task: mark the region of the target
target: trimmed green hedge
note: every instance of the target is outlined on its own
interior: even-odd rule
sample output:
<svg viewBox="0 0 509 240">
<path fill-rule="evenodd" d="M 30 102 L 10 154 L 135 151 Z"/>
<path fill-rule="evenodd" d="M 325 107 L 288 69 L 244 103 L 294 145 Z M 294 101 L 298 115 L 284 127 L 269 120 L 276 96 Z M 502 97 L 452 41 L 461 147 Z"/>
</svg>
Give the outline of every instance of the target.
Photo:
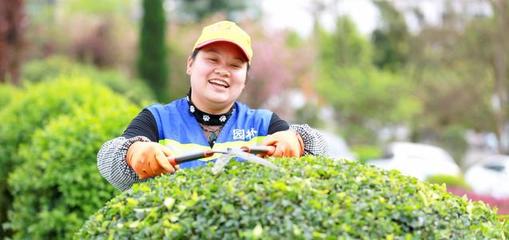
<svg viewBox="0 0 509 240">
<path fill-rule="evenodd" d="M 284 168 L 284 173 L 248 163 L 231 163 L 225 173 L 215 177 L 208 167 L 180 171 L 176 174 L 159 177 L 147 182 L 133 186 L 132 190 L 115 197 L 103 208 L 91 217 L 76 235 L 76 239 L 230 239 L 245 238 L 276 239 L 435 239 L 506 239 L 503 223 L 498 221 L 495 213 L 485 204 L 466 200 L 446 192 L 445 187 L 421 182 L 414 178 L 404 176 L 395 171 L 384 171 L 354 162 L 333 161 L 325 158 L 304 157 L 299 159 L 276 159 L 276 163 Z"/>
<path fill-rule="evenodd" d="M 126 99 L 103 87 L 97 87 L 90 85 L 82 85 L 78 87 L 66 88 L 65 91 L 79 91 L 83 94 L 91 97 L 82 103 L 69 114 L 54 118 L 43 128 L 36 131 L 31 138 L 30 143 L 21 147 L 18 153 L 22 164 L 9 175 L 9 188 L 13 198 L 13 206 L 9 214 L 9 221 L 8 225 L 14 233 L 14 239 L 70 239 L 88 217 L 102 206 L 118 192 L 105 180 L 99 174 L 96 164 L 96 154 L 101 146 L 105 141 L 121 134 L 125 128 L 139 110 Z"/>
<path fill-rule="evenodd" d="M 23 77 L 26 82 L 35 83 L 54 80 L 64 76 L 70 77 L 71 79 L 76 76 L 86 77 L 103 84 L 137 104 L 146 105 L 145 103 L 153 102 L 155 98 L 151 89 L 140 79 L 130 79 L 126 76 L 116 71 L 106 70 L 98 70 L 92 66 L 85 65 L 76 63 L 66 57 L 56 56 L 41 60 L 34 60 L 27 63 L 23 68 Z"/>
</svg>

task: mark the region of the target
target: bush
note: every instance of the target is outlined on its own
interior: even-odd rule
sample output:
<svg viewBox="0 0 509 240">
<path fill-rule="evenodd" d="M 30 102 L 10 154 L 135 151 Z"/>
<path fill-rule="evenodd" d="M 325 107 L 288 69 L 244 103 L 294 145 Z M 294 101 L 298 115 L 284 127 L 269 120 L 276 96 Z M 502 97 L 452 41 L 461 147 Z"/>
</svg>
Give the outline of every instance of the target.
<svg viewBox="0 0 509 240">
<path fill-rule="evenodd" d="M 19 89 L 11 85 L 4 84 L 0 84 L 0 111 L 2 111 L 8 104 L 10 102 L 14 99 L 18 98 L 20 96 L 20 92 Z"/>
<path fill-rule="evenodd" d="M 121 134 L 123 130 L 139 110 L 124 98 L 117 95 L 106 89 L 95 89 L 94 94 L 90 94 L 86 91 L 81 93 L 95 97 L 85 102 L 71 114 L 58 117 L 54 119 L 43 128 L 35 132 L 30 143 L 20 148 L 19 155 L 23 164 L 9 175 L 9 188 L 13 196 L 13 207 L 9 214 L 9 227 L 15 233 L 13 237 L 17 239 L 70 239 L 88 217 L 102 206 L 118 192 L 105 180 L 100 175 L 96 166 L 96 155 L 100 147 L 105 141 Z"/>
<path fill-rule="evenodd" d="M 381 157 L 383 153 L 381 149 L 379 147 L 372 145 L 357 145 L 352 147 L 352 151 L 356 154 L 358 161 L 359 161 L 363 163 L 367 162 L 368 160 L 372 160 Z"/>
<path fill-rule="evenodd" d="M 30 143 L 33 133 L 39 128 L 41 128 L 53 119 L 62 114 L 68 114 L 74 112 L 76 108 L 83 105 L 87 102 L 91 102 L 99 95 L 110 90 L 100 84 L 94 83 L 87 78 L 79 77 L 73 79 L 63 78 L 49 82 L 29 86 L 25 89 L 25 93 L 15 101 L 13 101 L 4 108 L 0 113 L 0 119 L 2 119 L 0 126 L 0 189 L 0 217 L 0 224 L 6 221 L 6 213 L 10 206 L 12 197 L 7 188 L 7 177 L 22 161 L 17 153 L 19 146 Z"/>
<path fill-rule="evenodd" d="M 24 64 L 22 71 L 23 80 L 32 84 L 57 79 L 62 75 L 68 75 L 72 73 L 83 72 L 87 72 L 87 70 L 95 71 L 92 68 L 86 69 L 86 67 L 77 64 L 73 64 L 71 60 L 64 57 L 58 56 L 54 56 L 41 60 L 32 60 Z"/>
<path fill-rule="evenodd" d="M 26 82 L 35 83 L 46 81 L 50 81 L 58 78 L 64 76 L 74 79 L 73 76 L 78 76 L 87 77 L 93 80 L 106 85 L 116 92 L 119 93 L 128 98 L 135 103 L 141 104 L 154 101 L 154 95 L 150 88 L 144 84 L 140 79 L 129 79 L 125 76 L 115 71 L 102 70 L 98 70 L 94 67 L 75 63 L 71 60 L 63 57 L 52 57 L 45 60 L 34 60 L 26 64 L 23 69 L 23 77 Z"/>
<path fill-rule="evenodd" d="M 427 178 L 426 181 L 430 183 L 439 184 L 445 184 L 448 188 L 453 187 L 457 187 L 468 190 L 472 190 L 469 184 L 465 182 L 464 178 L 459 176 L 443 175 L 434 175 Z"/>
<path fill-rule="evenodd" d="M 496 198 L 490 195 L 482 194 L 478 194 L 468 189 L 453 186 L 449 187 L 448 185 L 447 190 L 452 193 L 459 196 L 463 196 L 465 195 L 469 199 L 473 201 L 481 201 L 496 209 L 498 214 L 502 214 L 504 215 L 509 214 L 509 198 Z"/>
<path fill-rule="evenodd" d="M 325 158 L 304 157 L 299 159 L 279 159 L 275 161 L 286 170 L 281 172 L 248 163 L 231 163 L 223 174 L 214 177 L 208 167 L 187 170 L 153 179 L 144 183 L 134 185 L 132 189 L 114 198 L 88 220 L 75 237 L 81 239 L 147 239 L 226 239 L 249 238 L 274 239 L 320 239 L 324 238 L 383 239 L 468 239 L 479 238 L 505 239 L 502 223 L 497 220 L 496 214 L 485 204 L 471 202 L 448 193 L 440 186 L 421 182 L 414 178 L 404 176 L 395 171 L 384 171 L 354 162 L 333 161 Z"/>
<path fill-rule="evenodd" d="M 83 91 L 93 92 L 99 89 L 89 82 L 76 81 L 72 83 L 61 80 L 52 83 L 35 85 L 29 87 L 25 90 L 25 94 L 15 101 L 10 102 L 0 113 L 0 119 L 2 119 L 2 124 L 0 124 L 0 167 L 0 206 L 0 224 L 6 221 L 6 213 L 11 201 L 11 196 L 7 189 L 7 176 L 21 161 L 17 155 L 18 147 L 29 142 L 34 131 L 43 126 L 52 118 L 57 117 L 61 114 L 70 113 L 73 107 L 81 104 L 85 101 L 84 98 L 92 98 L 92 96 L 84 96 Z"/>
<path fill-rule="evenodd" d="M 74 108 L 94 99 L 95 93 L 106 91 L 103 86 L 96 85 L 84 78 L 77 78 L 74 80 L 61 79 L 50 83 L 34 85 L 27 88 L 25 94 L 17 101 L 11 103 L 0 112 L 0 118 L 3 122 L 0 126 L 0 158 L 0 184 L 4 183 L 7 173 L 20 162 L 16 155 L 19 145 L 29 142 L 34 131 L 39 128 L 47 124 L 51 119 L 63 114 L 72 112 Z"/>
<path fill-rule="evenodd" d="M 5 109 L 8 104 L 13 101 L 17 101 L 20 97 L 22 93 L 16 87 L 9 85 L 4 84 L 0 84 L 0 111 L 1 113 Z M 7 190 L 7 187 L 2 179 L 5 177 L 0 176 L 0 238 L 5 235 L 3 230 L 1 224 L 6 221 L 6 207 L 11 200 L 4 194 Z M 5 173 L 1 169 L 8 167 L 0 167 L 0 174 Z M 0 153 L 5 152 L 2 150 L 3 146 L 0 149 Z M 2 114 L 0 113 L 0 117 Z"/>
</svg>

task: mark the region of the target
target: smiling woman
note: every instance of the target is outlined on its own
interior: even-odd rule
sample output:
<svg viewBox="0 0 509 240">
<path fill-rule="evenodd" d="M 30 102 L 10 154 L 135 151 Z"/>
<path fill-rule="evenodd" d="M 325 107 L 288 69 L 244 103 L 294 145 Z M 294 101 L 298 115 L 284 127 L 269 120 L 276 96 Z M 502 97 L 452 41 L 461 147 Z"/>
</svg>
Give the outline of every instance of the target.
<svg viewBox="0 0 509 240">
<path fill-rule="evenodd" d="M 212 114 L 220 114 L 226 112 L 232 107 L 234 102 L 241 94 L 245 86 L 248 62 L 247 64 L 247 58 L 241 49 L 237 46 L 229 42 L 216 42 L 207 45 L 200 50 L 194 58 L 189 57 L 187 67 L 187 73 L 190 77 L 191 85 L 191 89 L 197 89 L 191 93 L 191 98 L 196 105 L 201 109 Z"/>
<path fill-rule="evenodd" d="M 228 21 L 221 21 L 205 27 L 195 44 L 187 61 L 186 71 L 189 76 L 191 86 L 187 96 L 165 105 L 155 104 L 147 107 L 134 119 L 121 136 L 105 143 L 98 154 L 98 167 L 101 174 L 116 187 L 123 190 L 128 189 L 133 183 L 164 174 L 171 174 L 180 169 L 191 168 L 206 165 L 208 161 L 214 160 L 217 156 L 194 160 L 178 165 L 172 165 L 168 159 L 189 152 L 201 150 L 223 150 L 230 147 L 260 145 L 275 146 L 275 151 L 269 156 L 280 157 L 296 157 L 305 154 L 322 154 L 326 149 L 321 134 L 305 125 L 293 125 L 291 129 L 288 123 L 269 110 L 261 109 L 252 109 L 236 100 L 244 90 L 253 54 L 250 36 L 235 23 Z"/>
</svg>

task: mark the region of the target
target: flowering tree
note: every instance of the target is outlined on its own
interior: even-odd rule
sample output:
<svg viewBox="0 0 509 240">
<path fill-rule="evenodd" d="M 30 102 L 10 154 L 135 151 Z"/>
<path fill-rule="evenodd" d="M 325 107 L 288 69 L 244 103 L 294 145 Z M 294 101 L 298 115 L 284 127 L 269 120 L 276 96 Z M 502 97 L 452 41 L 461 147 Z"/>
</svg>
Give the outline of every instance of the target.
<svg viewBox="0 0 509 240">
<path fill-rule="evenodd" d="M 292 38 L 299 38 L 284 31 L 269 33 L 271 32 L 264 32 L 253 25 L 249 25 L 245 28 L 251 34 L 254 52 L 252 66 L 248 74 L 247 84 L 241 99 L 252 107 L 266 107 L 270 108 L 286 118 L 293 114 L 293 109 L 287 107 L 289 99 L 285 98 L 288 89 L 293 88 L 308 87 L 312 84 L 305 84 L 312 79 L 311 75 L 313 58 L 313 50 L 311 46 L 302 43 L 290 44 Z"/>
</svg>

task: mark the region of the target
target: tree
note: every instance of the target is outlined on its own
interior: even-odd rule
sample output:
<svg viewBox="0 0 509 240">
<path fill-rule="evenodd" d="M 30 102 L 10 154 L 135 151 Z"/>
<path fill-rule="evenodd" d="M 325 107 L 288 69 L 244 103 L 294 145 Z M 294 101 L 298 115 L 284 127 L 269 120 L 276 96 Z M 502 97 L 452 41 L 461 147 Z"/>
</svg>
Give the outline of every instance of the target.
<svg viewBox="0 0 509 240">
<path fill-rule="evenodd" d="M 143 10 L 144 10 L 140 35 L 138 66 L 138 73 L 140 77 L 145 80 L 154 92 L 159 101 L 167 101 L 169 97 L 167 85 L 168 79 L 168 67 L 166 59 L 166 53 L 167 51 L 165 41 L 166 24 L 165 15 L 163 7 L 163 0 L 143 0 Z"/>
<path fill-rule="evenodd" d="M 25 25 L 24 0 L 2 0 L 0 3 L 0 82 L 11 82 L 17 85 L 21 85 L 20 72 L 22 58 L 23 38 L 23 33 Z"/>
<path fill-rule="evenodd" d="M 486 4 L 493 10 L 493 14 L 481 15 L 459 10 L 469 8 L 455 8 L 448 4 L 442 16 L 442 24 L 438 26 L 423 26 L 422 30 L 414 39 L 410 56 L 411 74 L 410 78 L 415 79 L 419 87 L 419 97 L 424 104 L 423 114 L 420 122 L 416 127 L 418 132 L 424 129 L 431 129 L 439 135 L 450 127 L 458 128 L 458 126 L 485 132 L 495 132 L 498 138 L 500 152 L 508 152 L 507 146 L 501 145 L 509 138 L 504 131 L 507 121 L 509 99 L 508 58 L 509 49 L 508 42 L 508 36 L 505 29 L 509 28 L 509 9 L 508 2 L 495 0 L 491 1 L 480 0 L 461 4 Z"/>
<path fill-rule="evenodd" d="M 378 68 L 387 69 L 394 71 L 401 70 L 407 60 L 409 49 L 409 44 L 410 36 L 408 32 L 405 20 L 402 15 L 390 2 L 382 1 L 373 1 L 378 8 L 381 14 L 382 20 L 379 27 L 372 33 L 372 40 L 374 48 L 374 57 L 373 62 Z"/>
<path fill-rule="evenodd" d="M 199 22 L 215 14 L 220 13 L 224 15 L 227 19 L 238 20 L 242 15 L 241 13 L 246 10 L 250 10 L 255 17 L 261 14 L 259 8 L 254 6 L 250 1 L 242 0 L 233 1 L 225 0 L 175 0 L 177 9 L 176 14 L 180 21 L 188 22 Z"/>
<path fill-rule="evenodd" d="M 329 64 L 335 66 L 349 66 L 370 65 L 372 57 L 372 49 L 370 43 L 365 40 L 358 32 L 353 22 L 347 17 L 339 17 L 336 22 L 336 28 L 334 32 L 329 34 L 329 33 L 323 30 L 318 30 L 320 39 L 319 42 L 320 47 L 319 56 L 320 60 L 324 62 L 325 65 Z"/>
<path fill-rule="evenodd" d="M 322 97 L 333 106 L 336 113 L 336 120 L 350 144 L 376 144 L 376 132 L 382 127 L 393 124 L 395 125 L 407 123 L 420 109 L 420 104 L 410 93 L 412 83 L 404 79 L 399 74 L 377 69 L 372 63 L 372 49 L 370 43 L 358 33 L 352 22 L 348 18 L 342 17 L 337 20 L 336 30 L 332 34 L 321 30 L 320 39 L 320 68 L 316 87 Z"/>
<path fill-rule="evenodd" d="M 494 111 L 496 122 L 496 131 L 499 142 L 503 142 L 503 140 L 509 140 L 509 136 L 504 133 L 505 126 L 508 124 L 507 113 L 509 105 L 509 61 L 508 57 L 509 51 L 509 35 L 506 30 L 509 29 L 509 2 L 506 0 L 491 0 L 492 9 L 494 10 L 494 28 L 492 32 L 493 36 L 493 46 L 495 50 L 492 55 L 490 61 L 495 80 L 495 86 L 493 97 L 497 103 L 494 107 Z M 505 145 L 499 144 L 499 151 L 505 153 L 509 153 L 509 146 Z"/>
</svg>

